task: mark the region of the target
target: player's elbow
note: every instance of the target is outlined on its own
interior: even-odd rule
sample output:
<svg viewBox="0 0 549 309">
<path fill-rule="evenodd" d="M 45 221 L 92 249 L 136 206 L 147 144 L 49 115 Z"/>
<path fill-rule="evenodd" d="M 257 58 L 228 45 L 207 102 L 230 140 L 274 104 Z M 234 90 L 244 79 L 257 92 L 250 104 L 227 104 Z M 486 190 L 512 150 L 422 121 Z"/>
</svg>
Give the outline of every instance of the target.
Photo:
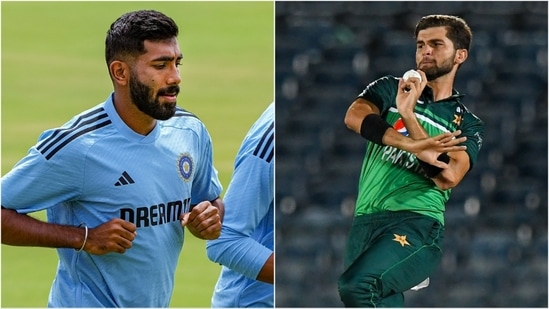
<svg viewBox="0 0 549 309">
<path fill-rule="evenodd" d="M 437 187 L 441 189 L 442 190 L 447 190 L 455 188 L 459 183 L 460 181 L 459 179 L 444 177 L 440 176 L 433 179 Z"/>
<path fill-rule="evenodd" d="M 360 124 L 361 124 L 360 120 L 357 120 L 357 116 L 353 113 L 352 109 L 349 109 L 346 114 L 344 118 L 344 123 L 348 129 L 353 131 L 358 132 L 360 131 Z"/>
<path fill-rule="evenodd" d="M 459 184 L 463 179 L 466 173 L 466 167 L 462 169 L 458 168 L 449 168 L 445 169 L 437 176 L 433 180 L 438 187 L 443 190 L 447 190 L 452 189 L 459 185 Z"/>
<path fill-rule="evenodd" d="M 351 129 L 349 112 L 347 112 L 344 118 L 344 123 L 348 129 Z"/>
<path fill-rule="evenodd" d="M 455 187 L 455 185 L 451 185 L 450 183 L 444 182 L 435 182 L 436 186 L 442 190 L 447 190 L 451 189 Z"/>
</svg>

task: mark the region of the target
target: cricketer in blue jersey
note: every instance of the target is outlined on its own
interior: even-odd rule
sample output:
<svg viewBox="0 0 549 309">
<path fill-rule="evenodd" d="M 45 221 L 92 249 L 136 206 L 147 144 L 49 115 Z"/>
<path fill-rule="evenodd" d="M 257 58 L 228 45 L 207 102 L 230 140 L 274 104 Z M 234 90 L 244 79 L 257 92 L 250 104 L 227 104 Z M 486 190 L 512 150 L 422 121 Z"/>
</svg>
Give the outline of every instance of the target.
<svg viewBox="0 0 549 309">
<path fill-rule="evenodd" d="M 221 236 L 217 239 L 207 241 L 207 252 L 209 259 L 222 265 L 222 269 L 215 288 L 212 299 L 212 307 L 274 307 L 273 297 L 274 291 L 273 285 L 274 269 L 273 234 L 274 218 L 273 214 L 274 184 L 274 103 L 271 103 L 250 129 L 243 141 L 235 160 L 234 171 L 224 199 L 226 209 Z"/>
<path fill-rule="evenodd" d="M 2 243 L 10 245 L 53 247 L 57 248 L 59 263 L 48 301 L 48 307 L 169 307 L 174 283 L 174 274 L 185 235 L 183 226 L 200 239 L 214 239 L 220 236 L 224 202 L 219 197 L 222 190 L 217 171 L 213 165 L 211 138 L 203 123 L 193 114 L 176 106 L 180 80 L 178 67 L 182 57 L 177 41 L 178 28 L 173 20 L 160 12 L 145 10 L 124 14 L 112 24 L 106 39 L 106 59 L 114 89 L 104 102 L 76 116 L 60 128 L 45 131 L 23 159 L 2 178 Z M 46 209 L 48 222 L 36 220 L 26 214 Z"/>
</svg>

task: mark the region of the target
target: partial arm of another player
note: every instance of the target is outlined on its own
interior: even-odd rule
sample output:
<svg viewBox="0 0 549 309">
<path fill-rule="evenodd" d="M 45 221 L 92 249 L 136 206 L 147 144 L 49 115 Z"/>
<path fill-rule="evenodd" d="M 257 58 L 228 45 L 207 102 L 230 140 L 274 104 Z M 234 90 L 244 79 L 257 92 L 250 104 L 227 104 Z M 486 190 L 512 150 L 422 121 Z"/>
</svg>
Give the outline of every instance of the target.
<svg viewBox="0 0 549 309">
<path fill-rule="evenodd" d="M 261 269 L 256 279 L 263 282 L 274 284 L 274 251 L 269 257 Z"/>
<path fill-rule="evenodd" d="M 454 138 L 460 135 L 460 131 L 444 133 L 436 136 L 416 140 L 401 134 L 389 125 L 385 120 L 381 118 L 379 109 L 372 103 L 362 98 L 357 98 L 351 105 L 346 114 L 344 121 L 347 127 L 351 130 L 359 134 L 372 142 L 382 145 L 386 145 L 410 152 L 415 155 L 420 159 L 430 164 L 440 168 L 447 168 L 449 165 L 437 159 L 440 154 L 444 152 L 449 152 L 464 151 L 466 146 L 457 146 L 465 141 L 466 137 Z"/>
<path fill-rule="evenodd" d="M 105 223 L 94 228 L 88 227 L 88 235 L 86 239 L 85 234 L 85 228 L 81 227 L 48 223 L 34 218 L 25 214 L 21 214 L 13 210 L 2 207 L 1 212 L 1 239 L 3 244 L 18 246 L 28 246 L 58 248 L 72 248 L 79 250 L 84 245 L 83 251 L 98 255 L 113 252 L 123 253 L 132 246 L 132 242 L 136 235 L 136 228 L 134 224 L 120 219 L 113 219 Z"/>
<path fill-rule="evenodd" d="M 224 198 L 227 207 L 227 211 L 221 235 L 218 239 L 207 242 L 207 255 L 210 260 L 223 265 L 247 277 L 272 284 L 274 280 L 274 254 L 271 243 L 270 249 L 267 244 L 272 242 L 273 232 L 272 214 L 273 208 L 273 165 L 268 163 L 263 159 L 248 153 L 239 160 Z M 252 237 L 259 225 L 263 228 L 261 239 L 265 242 L 261 243 Z"/>
</svg>

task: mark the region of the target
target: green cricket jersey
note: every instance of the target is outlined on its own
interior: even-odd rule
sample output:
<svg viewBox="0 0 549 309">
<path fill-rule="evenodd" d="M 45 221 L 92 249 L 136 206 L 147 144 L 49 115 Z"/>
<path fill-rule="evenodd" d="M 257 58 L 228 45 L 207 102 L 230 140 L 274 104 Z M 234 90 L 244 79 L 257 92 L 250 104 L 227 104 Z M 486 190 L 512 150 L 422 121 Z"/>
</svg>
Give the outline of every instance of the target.
<svg viewBox="0 0 549 309">
<path fill-rule="evenodd" d="M 368 142 L 359 182 L 359 189 L 355 212 L 355 216 L 383 211 L 412 211 L 432 217 L 444 224 L 444 216 L 445 204 L 449 198 L 451 190 L 442 190 L 436 186 L 434 182 L 424 174 L 415 155 L 390 146 L 384 146 Z M 463 96 L 453 89 L 453 96 L 434 102 L 431 88 L 426 87 L 418 100 L 414 111 L 419 122 L 431 137 L 446 132 L 452 132 L 460 129 L 467 140 L 462 144 L 466 145 L 471 167 L 475 164 L 478 153 L 482 145 L 484 132 L 484 123 L 467 109 L 461 102 Z M 398 78 L 391 76 L 385 76 L 369 84 L 358 97 L 363 98 L 375 104 L 379 109 L 382 117 L 396 130 L 404 135 L 409 135 L 397 110 L 396 99 L 398 87 Z"/>
</svg>

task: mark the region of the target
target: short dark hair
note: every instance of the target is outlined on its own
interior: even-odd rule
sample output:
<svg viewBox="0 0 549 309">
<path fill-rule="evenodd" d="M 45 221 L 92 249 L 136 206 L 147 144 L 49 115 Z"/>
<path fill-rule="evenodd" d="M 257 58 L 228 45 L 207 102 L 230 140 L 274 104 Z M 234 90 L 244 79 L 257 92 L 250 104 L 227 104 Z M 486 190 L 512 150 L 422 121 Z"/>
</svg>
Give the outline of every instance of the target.
<svg viewBox="0 0 549 309">
<path fill-rule="evenodd" d="M 417 38 L 419 31 L 422 30 L 433 27 L 445 27 L 447 30 L 447 36 L 453 43 L 455 49 L 465 49 L 469 51 L 472 39 L 472 32 L 470 28 L 462 18 L 455 16 L 435 14 L 422 17 L 417 24 L 415 28 L 415 38 Z"/>
<path fill-rule="evenodd" d="M 126 13 L 112 23 L 107 33 L 105 44 L 105 57 L 107 65 L 116 60 L 121 60 L 125 57 L 129 56 L 134 57 L 145 53 L 144 41 L 147 40 L 157 42 L 171 39 L 177 37 L 179 29 L 173 19 L 160 12 L 153 10 L 139 10 Z"/>
</svg>

